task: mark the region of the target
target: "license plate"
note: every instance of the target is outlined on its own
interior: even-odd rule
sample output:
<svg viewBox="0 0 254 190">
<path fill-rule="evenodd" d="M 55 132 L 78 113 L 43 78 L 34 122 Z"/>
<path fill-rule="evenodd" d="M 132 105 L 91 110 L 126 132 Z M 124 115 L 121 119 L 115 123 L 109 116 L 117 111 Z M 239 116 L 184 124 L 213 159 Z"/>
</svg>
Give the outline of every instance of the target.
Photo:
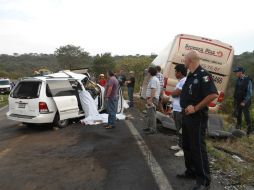
<svg viewBox="0 0 254 190">
<path fill-rule="evenodd" d="M 19 103 L 18 107 L 21 108 L 25 108 L 26 104 L 27 103 Z"/>
</svg>

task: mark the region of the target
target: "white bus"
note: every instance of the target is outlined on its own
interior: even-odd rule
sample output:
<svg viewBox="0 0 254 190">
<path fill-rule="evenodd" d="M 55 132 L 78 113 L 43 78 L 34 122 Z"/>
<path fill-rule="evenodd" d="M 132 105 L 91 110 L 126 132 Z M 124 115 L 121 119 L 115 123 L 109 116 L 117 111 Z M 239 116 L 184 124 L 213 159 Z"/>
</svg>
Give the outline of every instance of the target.
<svg viewBox="0 0 254 190">
<path fill-rule="evenodd" d="M 165 78 L 165 85 L 166 89 L 165 91 L 165 95 L 169 96 L 175 87 L 178 81 L 175 77 L 175 69 L 174 69 L 177 64 L 184 64 L 184 60 L 185 56 L 189 51 L 193 50 L 197 51 L 200 57 L 200 63 L 203 68 L 207 70 L 211 73 L 218 91 L 219 95 L 217 99 L 212 102 L 209 106 L 210 111 L 214 112 L 218 111 L 220 103 L 224 100 L 224 94 L 226 90 L 231 72 L 234 54 L 234 50 L 232 46 L 217 40 L 191 35 L 180 34 L 175 37 L 175 38 L 172 44 L 167 47 L 160 55 L 158 55 L 152 63 L 154 65 L 160 65 L 163 71 L 163 74 Z"/>
</svg>

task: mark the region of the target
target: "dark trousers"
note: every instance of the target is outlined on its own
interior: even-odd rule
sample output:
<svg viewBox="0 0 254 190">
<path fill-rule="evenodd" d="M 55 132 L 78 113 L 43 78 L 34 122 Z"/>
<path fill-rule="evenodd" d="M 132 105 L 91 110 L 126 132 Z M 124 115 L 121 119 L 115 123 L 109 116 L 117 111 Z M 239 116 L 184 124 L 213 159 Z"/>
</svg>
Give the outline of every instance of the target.
<svg viewBox="0 0 254 190">
<path fill-rule="evenodd" d="M 250 108 L 251 102 L 247 102 L 244 107 L 239 104 L 241 103 L 237 103 L 237 108 L 236 106 L 237 112 L 237 128 L 241 129 L 242 127 L 242 112 L 244 115 L 247 126 L 247 133 L 250 133 L 251 131 L 251 121 L 250 110 L 249 112 Z"/>
<path fill-rule="evenodd" d="M 198 184 L 207 185 L 209 185 L 211 180 L 210 175 L 209 163 L 208 158 L 205 140 L 205 135 L 207 127 L 208 122 L 208 118 L 207 114 L 204 114 L 200 112 L 199 112 L 189 115 L 183 115 L 182 133 L 183 141 L 183 147 L 185 162 L 186 169 L 186 173 L 196 176 L 196 180 Z"/>
<path fill-rule="evenodd" d="M 134 106 L 133 98 L 134 88 L 132 87 L 128 87 L 128 94 L 129 102 L 129 106 L 132 107 Z"/>
<path fill-rule="evenodd" d="M 181 131 L 182 127 L 182 114 L 181 112 L 173 111 L 173 116 L 176 128 L 177 136 L 178 134 L 178 143 L 179 147 L 183 148 L 182 147 L 182 135 Z"/>
</svg>

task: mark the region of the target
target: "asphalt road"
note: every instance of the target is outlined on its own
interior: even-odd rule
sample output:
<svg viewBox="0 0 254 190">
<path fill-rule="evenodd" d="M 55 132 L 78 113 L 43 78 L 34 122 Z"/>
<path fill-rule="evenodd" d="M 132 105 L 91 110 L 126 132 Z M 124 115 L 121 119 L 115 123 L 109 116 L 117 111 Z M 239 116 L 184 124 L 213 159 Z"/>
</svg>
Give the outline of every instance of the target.
<svg viewBox="0 0 254 190">
<path fill-rule="evenodd" d="M 144 115 L 135 109 L 129 109 L 126 113 L 129 119 L 124 121 L 118 121 L 116 129 L 110 130 L 104 129 L 102 125 L 92 126 L 83 126 L 79 123 L 73 124 L 64 129 L 57 130 L 47 127 L 38 127 L 29 128 L 19 123 L 7 120 L 5 115 L 7 108 L 0 111 L 0 190 L 30 190 L 45 189 L 54 190 L 54 189 L 69 190 L 161 190 L 167 189 L 182 190 L 188 189 L 196 182 L 191 180 L 183 180 L 176 178 L 176 174 L 184 171 L 184 163 L 183 158 L 178 158 L 174 156 L 175 151 L 169 150 L 170 145 L 175 145 L 176 136 L 167 131 L 153 135 L 144 135 L 141 129 L 145 126 Z M 220 185 L 213 182 L 211 189 L 218 190 L 223 189 Z"/>
</svg>

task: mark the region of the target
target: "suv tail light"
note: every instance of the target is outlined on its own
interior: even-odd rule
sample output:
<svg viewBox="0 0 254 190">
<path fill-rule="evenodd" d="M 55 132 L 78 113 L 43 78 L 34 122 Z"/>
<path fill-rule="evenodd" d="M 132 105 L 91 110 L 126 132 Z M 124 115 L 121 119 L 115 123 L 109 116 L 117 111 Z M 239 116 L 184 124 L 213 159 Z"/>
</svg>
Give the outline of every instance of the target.
<svg viewBox="0 0 254 190">
<path fill-rule="evenodd" d="M 164 88 L 166 88 L 167 84 L 168 78 L 164 78 Z"/>
<path fill-rule="evenodd" d="M 166 88 L 168 84 L 167 84 L 168 82 L 168 78 L 164 78 L 164 83 L 165 93 L 168 97 L 169 96 L 173 93 L 170 91 L 166 91 Z"/>
<path fill-rule="evenodd" d="M 44 102 L 39 102 L 39 112 L 42 113 L 48 113 L 49 112 L 47 104 Z"/>
<path fill-rule="evenodd" d="M 217 101 L 220 103 L 224 100 L 224 92 L 221 92 L 219 96 Z"/>
<path fill-rule="evenodd" d="M 217 105 L 213 102 L 212 101 L 209 105 L 209 107 L 215 107 Z"/>
</svg>

